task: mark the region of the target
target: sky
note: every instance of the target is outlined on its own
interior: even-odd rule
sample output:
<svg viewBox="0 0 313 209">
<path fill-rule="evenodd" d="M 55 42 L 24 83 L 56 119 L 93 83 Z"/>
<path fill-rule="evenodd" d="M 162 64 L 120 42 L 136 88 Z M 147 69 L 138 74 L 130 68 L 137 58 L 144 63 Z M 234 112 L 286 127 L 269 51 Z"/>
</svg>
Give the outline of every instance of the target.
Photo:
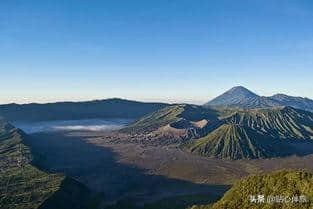
<svg viewBox="0 0 313 209">
<path fill-rule="evenodd" d="M 313 0 L 150 0 L 44 0 L 0 0 L 0 103 L 19 103 L 65 101 L 75 101 L 111 98 L 115 97 L 145 101 L 182 102 L 201 104 L 215 97 L 234 86 L 241 85 L 261 95 L 271 95 L 279 92 L 291 95 L 313 98 Z"/>
</svg>

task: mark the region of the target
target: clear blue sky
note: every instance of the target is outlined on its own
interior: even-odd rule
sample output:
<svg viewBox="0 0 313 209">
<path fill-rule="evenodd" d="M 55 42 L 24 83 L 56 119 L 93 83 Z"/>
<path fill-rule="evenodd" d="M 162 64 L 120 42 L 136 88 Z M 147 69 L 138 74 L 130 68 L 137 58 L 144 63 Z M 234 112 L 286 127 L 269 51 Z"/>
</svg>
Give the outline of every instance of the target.
<svg viewBox="0 0 313 209">
<path fill-rule="evenodd" d="M 0 0 L 0 103 L 16 102 L 20 103 L 68 100 L 82 100 L 117 97 L 147 101 L 189 102 L 198 103 L 205 102 L 235 85 L 242 85 L 262 95 L 270 95 L 278 92 L 313 98 L 313 0 L 307 0 L 144 0 Z"/>
</svg>

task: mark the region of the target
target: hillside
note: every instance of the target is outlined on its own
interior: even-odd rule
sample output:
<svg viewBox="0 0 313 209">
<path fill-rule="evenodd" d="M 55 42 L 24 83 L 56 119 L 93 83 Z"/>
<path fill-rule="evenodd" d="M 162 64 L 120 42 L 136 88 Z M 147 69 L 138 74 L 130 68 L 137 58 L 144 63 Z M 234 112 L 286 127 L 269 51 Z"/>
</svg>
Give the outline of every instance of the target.
<svg viewBox="0 0 313 209">
<path fill-rule="evenodd" d="M 313 112 L 313 100 L 312 100 L 308 98 L 298 97 L 289 96 L 284 94 L 276 94 L 270 97 L 271 98 L 275 100 L 278 101 L 286 106 L 291 106 L 295 108 L 301 109 Z"/>
<path fill-rule="evenodd" d="M 186 150 L 193 153 L 210 157 L 231 159 L 254 158 L 263 158 L 283 156 L 291 154 L 296 154 L 296 152 L 289 147 L 285 141 L 313 140 L 313 113 L 295 109 L 290 107 L 285 107 L 283 108 L 264 109 L 244 110 L 235 110 L 231 112 L 226 116 L 219 118 L 222 125 L 207 135 L 199 139 L 187 143 L 182 147 Z"/>
<path fill-rule="evenodd" d="M 281 139 L 313 139 L 313 113 L 297 109 L 290 107 L 285 107 L 283 108 L 260 109 L 256 110 L 238 110 L 234 111 L 231 115 L 223 118 L 222 120 L 226 123 L 232 123 L 241 125 L 249 127 L 254 130 L 265 135 L 270 136 L 274 138 Z"/>
<path fill-rule="evenodd" d="M 75 209 L 82 209 L 91 208 L 88 206 L 96 207 L 97 202 L 92 196 L 89 190 L 83 185 L 75 180 L 60 174 L 50 174 L 41 170 L 33 164 L 40 162 L 40 157 L 33 154 L 29 146 L 25 145 L 25 140 L 28 136 L 21 131 L 2 121 L 0 121 L 0 177 L 0 208 L 15 209 L 34 209 L 38 208 L 45 209 L 66 209 L 70 208 Z"/>
<path fill-rule="evenodd" d="M 127 128 L 135 130 L 144 130 L 148 132 L 155 130 L 163 126 L 170 124 L 177 128 L 182 128 L 190 126 L 190 127 L 194 127 L 198 126 L 194 122 L 198 122 L 204 120 L 216 120 L 217 116 L 215 111 L 203 108 L 201 106 L 193 105 L 182 104 L 180 105 L 172 105 L 162 109 L 156 111 L 138 120 L 134 123 L 127 127 Z"/>
<path fill-rule="evenodd" d="M 83 102 L 62 102 L 42 104 L 30 103 L 32 104 L 12 104 L 0 105 L 0 117 L 2 117 L 9 121 L 33 121 L 56 120 L 72 120 L 79 119 L 102 118 L 138 118 L 150 113 L 159 109 L 167 106 L 167 104 L 159 103 L 146 103 L 126 100 L 120 99 L 108 99 L 104 100 L 99 100 Z"/>
<path fill-rule="evenodd" d="M 263 209 L 267 208 L 276 209 L 309 209 L 313 208 L 313 174 L 303 171 L 279 171 L 271 173 L 255 176 L 251 176 L 237 182 L 229 191 L 225 193 L 224 197 L 212 206 L 211 205 L 193 206 L 192 209 Z"/>
<path fill-rule="evenodd" d="M 238 125 L 239 124 L 224 124 L 206 136 L 192 143 L 187 145 L 187 150 L 192 153 L 212 157 L 227 159 L 236 159 L 249 158 L 247 159 L 274 157 L 287 155 L 289 151 L 287 146 L 285 146 L 280 142 L 273 140 L 262 135 L 252 130 L 251 128 Z"/>
<path fill-rule="evenodd" d="M 217 116 L 217 112 L 213 110 L 207 109 L 200 106 L 194 105 L 181 104 L 177 105 L 172 105 L 156 111 L 149 115 L 138 120 L 121 131 L 136 134 L 143 134 L 149 138 L 153 138 L 153 141 L 158 141 L 163 144 L 171 144 L 186 140 L 192 138 L 198 138 L 204 135 L 217 125 L 218 121 Z"/>
<path fill-rule="evenodd" d="M 279 107 L 288 106 L 308 111 L 313 111 L 313 100 L 307 98 L 297 97 L 290 96 L 282 94 L 276 94 L 270 97 L 260 96 L 245 88 L 241 86 L 236 86 L 217 97 L 203 105 L 207 107 L 222 108 L 230 108 L 249 109 L 264 108 Z"/>
<path fill-rule="evenodd" d="M 156 142 L 155 144 L 169 145 L 170 144 L 180 144 L 182 149 L 192 153 L 211 157 L 227 159 L 239 159 L 246 158 L 250 159 L 259 158 L 266 158 L 284 156 L 294 154 L 299 154 L 297 150 L 286 144 L 297 142 L 302 142 L 313 139 L 313 113 L 289 107 L 262 108 L 254 109 L 228 109 L 218 111 L 195 105 L 190 105 L 183 104 L 179 105 L 172 105 L 154 112 L 140 119 L 123 129 L 122 132 L 132 133 L 131 138 L 136 139 L 139 143 Z"/>
</svg>

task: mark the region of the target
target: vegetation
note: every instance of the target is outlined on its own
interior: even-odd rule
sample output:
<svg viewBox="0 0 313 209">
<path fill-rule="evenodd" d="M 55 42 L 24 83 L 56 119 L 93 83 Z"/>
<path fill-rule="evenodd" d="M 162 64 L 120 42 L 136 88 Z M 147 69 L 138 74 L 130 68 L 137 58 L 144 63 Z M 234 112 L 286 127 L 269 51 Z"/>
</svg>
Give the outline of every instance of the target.
<svg viewBox="0 0 313 209">
<path fill-rule="evenodd" d="M 127 127 L 125 130 L 147 131 L 148 132 L 154 130 L 155 130 L 160 127 L 168 124 L 173 122 L 177 120 L 179 115 L 184 111 L 183 106 L 179 105 L 174 105 L 176 106 L 170 106 L 156 111 L 151 114 L 144 117 L 140 119 L 133 124 Z"/>
<path fill-rule="evenodd" d="M 156 130 L 155 135 L 159 134 L 162 143 L 175 141 L 171 139 L 177 136 L 185 137 L 185 139 L 177 143 L 186 143 L 181 146 L 184 150 L 197 154 L 212 157 L 227 159 L 239 159 L 246 158 L 250 159 L 259 158 L 266 158 L 284 156 L 298 153 L 285 143 L 294 140 L 308 140 L 313 139 L 313 113 L 289 107 L 282 107 L 262 109 L 230 110 L 226 110 L 218 112 L 213 110 L 194 105 L 172 105 L 154 112 L 147 116 L 140 119 L 123 130 L 126 131 L 148 134 Z M 202 120 L 206 122 L 201 127 L 196 125 Z M 165 131 L 171 137 L 166 137 Z M 168 128 L 159 129 L 163 126 Z M 190 134 L 186 137 L 187 131 Z M 287 140 L 285 142 L 281 139 Z"/>
<path fill-rule="evenodd" d="M 287 146 L 283 146 L 283 144 L 271 139 L 267 138 L 260 134 L 259 134 L 248 127 L 244 127 L 236 124 L 224 124 L 214 131 L 206 136 L 186 146 L 188 151 L 198 154 L 208 156 L 227 159 L 258 158 L 264 158 L 269 157 L 282 156 L 288 154 L 288 150 Z"/>
<path fill-rule="evenodd" d="M 313 209 L 313 174 L 303 171 L 290 171 L 284 170 L 282 171 L 277 171 L 273 173 L 255 176 L 251 176 L 237 182 L 229 191 L 225 193 L 224 197 L 213 205 L 202 205 L 190 207 L 193 209 L 266 209 Z"/>
<path fill-rule="evenodd" d="M 85 209 L 97 205 L 97 201 L 86 187 L 73 179 L 68 178 L 60 174 L 50 174 L 39 169 L 32 163 L 36 161 L 38 162 L 40 159 L 32 153 L 31 149 L 25 144 L 25 138 L 27 137 L 23 132 L 4 122 L 0 121 L 0 204 L 0 208 L 11 209 L 33 209 L 37 208 L 48 209 L 66 209 L 70 208 L 75 209 Z"/>
<path fill-rule="evenodd" d="M 229 116 L 224 118 L 223 121 L 226 123 L 232 123 L 237 124 L 248 127 L 264 135 L 270 136 L 274 138 L 281 139 L 313 139 L 313 113 L 301 110 L 295 109 L 291 107 L 285 107 L 283 108 L 262 109 L 252 110 L 239 110 L 235 111 Z"/>
<path fill-rule="evenodd" d="M 283 108 L 260 109 L 246 110 L 233 110 L 226 116 L 220 118 L 221 126 L 200 139 L 189 142 L 183 147 L 190 152 L 211 157 L 233 159 L 250 158 L 262 158 L 282 156 L 293 154 L 297 154 L 280 139 L 296 140 L 294 139 L 313 139 L 313 113 L 295 109 L 290 107 L 285 107 Z"/>
<path fill-rule="evenodd" d="M 217 115 L 215 111 L 198 106 L 194 105 L 180 104 L 182 105 L 172 105 L 156 111 L 151 114 L 144 117 L 140 119 L 123 130 L 139 132 L 150 132 L 156 130 L 161 127 L 170 124 L 181 121 L 185 121 L 185 122 L 190 124 L 193 122 L 200 121 L 204 119 L 211 120 L 217 120 Z"/>
</svg>

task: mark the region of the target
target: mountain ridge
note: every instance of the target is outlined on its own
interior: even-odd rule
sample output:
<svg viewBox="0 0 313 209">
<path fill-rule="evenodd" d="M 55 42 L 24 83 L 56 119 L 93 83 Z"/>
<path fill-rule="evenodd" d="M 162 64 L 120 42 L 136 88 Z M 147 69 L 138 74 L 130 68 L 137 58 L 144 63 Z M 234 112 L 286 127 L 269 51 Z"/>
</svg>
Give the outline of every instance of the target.
<svg viewBox="0 0 313 209">
<path fill-rule="evenodd" d="M 194 205 L 189 209 L 262 209 L 266 208 L 281 209 L 311 209 L 313 206 L 312 200 L 313 196 L 312 188 L 313 184 L 313 177 L 312 173 L 302 170 L 280 170 L 269 173 L 249 176 L 242 179 L 235 183 L 229 191 L 227 191 L 221 199 L 215 203 L 210 205 Z M 297 197 L 296 202 L 291 201 L 293 197 Z M 263 197 L 259 203 L 258 195 Z M 255 197 L 257 201 L 253 201 Z M 281 202 L 279 198 L 282 198 Z"/>
<path fill-rule="evenodd" d="M 207 107 L 222 108 L 241 108 L 245 109 L 264 108 L 277 107 L 284 106 L 288 106 L 313 112 L 313 100 L 307 98 L 290 96 L 285 94 L 276 94 L 272 96 L 260 96 L 256 94 L 248 89 L 242 86 L 236 86 L 218 96 L 203 105 Z"/>
<path fill-rule="evenodd" d="M 291 107 L 281 107 L 250 109 L 240 109 L 216 110 L 194 105 L 172 105 L 156 111 L 140 119 L 129 125 L 123 130 L 134 138 L 142 138 L 141 143 L 147 143 L 154 142 L 159 145 L 167 145 L 174 144 L 178 145 L 185 151 L 204 156 L 217 158 L 238 159 L 247 158 L 251 159 L 256 158 L 264 158 L 279 157 L 299 153 L 296 149 L 290 147 L 287 143 L 297 143 L 308 142 L 308 140 L 313 140 L 313 113 Z M 174 138 L 180 140 L 173 140 Z"/>
<path fill-rule="evenodd" d="M 83 208 L 85 209 L 89 208 L 89 204 L 98 204 L 93 195 L 87 187 L 77 181 L 62 174 L 52 174 L 40 169 L 41 157 L 33 152 L 30 146 L 28 146 L 26 141 L 28 136 L 24 132 L 5 122 L 0 120 L 0 190 L 0 208 L 21 209 L 53 209 L 57 208 L 64 209 L 72 208 L 79 209 Z"/>
<path fill-rule="evenodd" d="M 276 94 L 270 97 L 278 101 L 286 106 L 291 106 L 295 108 L 301 109 L 313 112 L 313 100 L 306 97 L 291 96 L 284 94 Z"/>
<path fill-rule="evenodd" d="M 272 139 L 254 131 L 250 128 L 236 124 L 224 124 L 215 130 L 204 137 L 197 140 L 193 143 L 186 149 L 190 152 L 205 156 L 212 157 L 227 159 L 241 159 L 245 158 L 249 159 L 260 158 L 265 158 L 283 156 L 290 154 L 287 146 L 285 146 L 280 142 Z"/>
<path fill-rule="evenodd" d="M 187 142 L 183 147 L 186 151 L 200 155 L 209 157 L 233 159 L 239 159 L 246 158 L 250 159 L 257 158 L 261 158 L 280 157 L 295 154 L 301 154 L 288 143 L 309 142 L 313 140 L 313 113 L 289 107 L 284 107 L 282 108 L 243 110 L 235 110 L 220 117 L 221 126 L 209 133 L 204 137 Z"/>
<path fill-rule="evenodd" d="M 136 118 L 141 117 L 154 111 L 161 108 L 168 106 L 168 104 L 164 103 L 149 103 L 127 100 L 116 98 L 100 100 L 85 101 L 83 102 L 61 102 L 38 104 L 40 103 L 18 104 L 10 104 L 0 105 L 0 116 L 8 121 L 32 121 L 55 120 L 75 120 L 80 119 L 103 118 Z"/>
<path fill-rule="evenodd" d="M 181 104 L 171 105 L 162 109 L 156 111 L 139 119 L 133 123 L 129 125 L 120 131 L 121 132 L 129 133 L 137 136 L 142 135 L 155 139 L 152 141 L 158 141 L 158 143 L 170 144 L 185 141 L 192 138 L 197 138 L 207 133 L 211 127 L 215 127 L 217 120 L 217 114 L 215 110 L 211 110 L 198 105 Z"/>
</svg>

